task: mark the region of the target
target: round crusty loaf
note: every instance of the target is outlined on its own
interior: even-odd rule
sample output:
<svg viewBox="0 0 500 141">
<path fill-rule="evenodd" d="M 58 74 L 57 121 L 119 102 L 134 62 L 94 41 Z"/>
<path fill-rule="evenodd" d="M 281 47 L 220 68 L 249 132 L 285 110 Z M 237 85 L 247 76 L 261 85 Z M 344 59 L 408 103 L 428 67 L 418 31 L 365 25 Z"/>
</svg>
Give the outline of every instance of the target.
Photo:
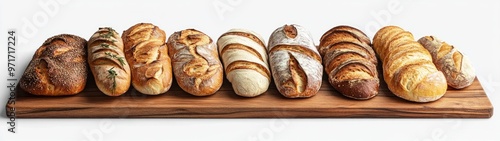
<svg viewBox="0 0 500 141">
<path fill-rule="evenodd" d="M 20 87 L 27 92 L 36 95 L 51 96 L 74 95 L 82 91 L 85 87 L 87 80 L 88 69 L 87 67 L 86 40 L 78 36 L 66 34 L 60 34 L 62 35 L 57 35 L 50 38 L 45 41 L 40 48 L 38 48 L 20 80 Z"/>
<path fill-rule="evenodd" d="M 291 24 L 293 25 L 286 25 L 278 28 L 271 34 L 268 47 L 270 67 L 275 84 L 279 92 L 284 96 L 288 98 L 305 98 L 314 96 L 319 90 L 322 84 L 323 68 L 321 61 L 321 57 L 313 42 L 312 38 L 309 32 L 299 25 Z"/>
<path fill-rule="evenodd" d="M 415 41 L 411 33 L 396 26 L 386 26 L 378 31 L 374 37 L 373 42 L 374 49 L 382 61 L 383 65 L 383 69 L 384 79 L 387 83 L 389 90 L 396 95 L 407 100 L 417 102 L 428 102 L 437 100 L 443 96 L 446 92 L 447 88 L 446 80 L 442 72 L 438 71 L 435 65 L 433 64 L 431 55 L 422 45 Z"/>
<path fill-rule="evenodd" d="M 169 50 L 169 54 L 172 59 L 172 63 L 175 77 L 178 84 L 185 91 L 196 96 L 206 96 L 214 94 L 221 87 L 223 79 L 223 71 L 216 45 L 209 36 L 195 29 L 187 29 L 173 33 L 169 38 L 167 43 Z"/>
<path fill-rule="evenodd" d="M 355 28 L 348 26 L 336 26 L 325 33 L 321 38 L 319 48 L 320 53 L 322 56 L 324 65 L 330 84 L 338 91 L 345 96 L 355 99 L 368 99 L 377 95 L 379 88 L 379 82 L 377 68 L 377 61 L 375 53 L 372 49 L 370 39 L 361 31 Z"/>
<path fill-rule="evenodd" d="M 89 40 L 88 45 L 88 58 L 89 66 L 94 77 L 96 85 L 100 91 L 109 96 L 117 96 L 121 95 L 127 91 L 130 87 L 131 79 L 130 68 L 124 54 L 123 49 L 123 42 L 120 36 L 116 31 L 109 27 L 104 27 L 106 28 L 101 28 L 93 34 Z"/>
<path fill-rule="evenodd" d="M 168 55 L 168 50 L 165 44 L 166 37 L 165 32 L 155 25 L 148 23 L 140 23 L 131 27 L 122 34 L 122 37 L 124 45 L 124 50 L 126 59 L 130 66 L 131 72 L 132 84 L 135 89 L 144 94 L 152 95 L 156 95 L 164 93 L 168 91 L 172 84 L 172 72 L 171 61 Z"/>
<path fill-rule="evenodd" d="M 468 58 L 459 51 L 454 47 L 432 36 L 426 36 L 419 39 L 418 42 L 424 46 L 432 55 L 433 61 L 436 66 L 438 70 L 442 71 L 446 77 L 448 85 L 456 89 L 461 89 L 471 85 L 475 78 L 476 77 L 475 72 Z"/>
<path fill-rule="evenodd" d="M 219 37 L 217 44 L 218 44 L 219 54 L 221 55 L 225 70 L 226 77 L 232 84 L 232 86 L 236 94 L 246 97 L 255 97 L 267 91 L 271 80 L 271 74 L 268 65 L 266 47 L 263 39 L 257 34 L 255 32 L 243 29 L 232 29 Z"/>
</svg>

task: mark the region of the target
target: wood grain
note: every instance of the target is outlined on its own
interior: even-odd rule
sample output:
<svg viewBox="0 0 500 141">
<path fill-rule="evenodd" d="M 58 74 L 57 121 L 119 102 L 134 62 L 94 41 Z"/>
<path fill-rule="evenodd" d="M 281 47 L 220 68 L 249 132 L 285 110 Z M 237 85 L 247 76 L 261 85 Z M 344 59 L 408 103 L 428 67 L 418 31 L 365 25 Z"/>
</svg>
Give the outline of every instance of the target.
<svg viewBox="0 0 500 141">
<path fill-rule="evenodd" d="M 225 81 L 220 90 L 214 95 L 206 97 L 199 97 L 193 96 L 181 90 L 175 82 L 167 93 L 155 96 L 144 95 L 132 89 L 122 96 L 116 97 L 110 97 L 105 95 L 98 90 L 93 80 L 89 80 L 86 89 L 78 95 L 59 97 L 48 97 L 31 95 L 17 88 L 17 98 L 15 104 L 7 105 L 7 113 L 10 113 L 11 108 L 15 108 L 16 118 L 332 118 L 454 118 L 490 118 L 493 113 L 493 108 L 477 78 L 471 86 L 461 90 L 457 90 L 450 87 L 444 97 L 437 101 L 429 103 L 417 103 L 406 101 L 393 95 L 387 88 L 385 83 L 381 84 L 379 95 L 369 100 L 361 101 L 347 98 L 335 91 L 325 78 L 321 88 L 316 96 L 303 99 L 288 99 L 279 94 L 275 87 L 271 85 L 269 90 L 260 96 L 252 98 L 240 97 L 234 93 L 229 82 Z"/>
</svg>

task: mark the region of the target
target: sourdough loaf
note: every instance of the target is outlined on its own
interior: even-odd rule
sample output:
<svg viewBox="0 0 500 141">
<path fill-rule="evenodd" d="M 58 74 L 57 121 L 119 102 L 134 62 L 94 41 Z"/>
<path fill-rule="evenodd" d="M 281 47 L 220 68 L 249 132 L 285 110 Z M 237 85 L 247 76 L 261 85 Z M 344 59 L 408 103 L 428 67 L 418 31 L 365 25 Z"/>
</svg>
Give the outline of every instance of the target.
<svg viewBox="0 0 500 141">
<path fill-rule="evenodd" d="M 322 83 L 323 67 L 321 63 L 321 57 L 315 45 L 309 32 L 299 25 L 291 24 L 293 25 L 285 25 L 276 29 L 270 36 L 268 48 L 270 67 L 275 84 L 279 92 L 284 96 L 290 98 L 305 98 L 314 96 L 318 91 Z"/>
<path fill-rule="evenodd" d="M 169 54 L 172 60 L 174 75 L 179 86 L 185 91 L 196 96 L 206 96 L 211 95 L 218 91 L 222 84 L 223 78 L 223 68 L 219 58 L 217 47 L 210 37 L 202 32 L 194 29 L 187 29 L 173 33 L 169 38 L 167 44 L 168 44 Z"/>
</svg>

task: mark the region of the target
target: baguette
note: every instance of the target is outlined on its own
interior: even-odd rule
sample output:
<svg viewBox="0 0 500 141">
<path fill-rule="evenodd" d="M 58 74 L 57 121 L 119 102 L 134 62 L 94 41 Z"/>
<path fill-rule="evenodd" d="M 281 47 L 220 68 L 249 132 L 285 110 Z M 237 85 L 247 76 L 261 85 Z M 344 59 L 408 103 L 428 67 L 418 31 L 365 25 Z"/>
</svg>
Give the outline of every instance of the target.
<svg viewBox="0 0 500 141">
<path fill-rule="evenodd" d="M 178 84 L 185 91 L 196 96 L 206 96 L 214 94 L 221 87 L 223 79 L 223 69 L 219 57 L 216 45 L 209 36 L 195 29 L 186 29 L 172 34 L 169 38 L 167 44 L 168 44 L 169 54 L 172 59 L 172 63 L 175 77 Z"/>
<path fill-rule="evenodd" d="M 59 34 L 48 39 L 38 48 L 20 80 L 20 87 L 27 92 L 35 95 L 52 96 L 75 95 L 82 91 L 85 87 L 87 81 L 88 69 L 86 58 L 87 57 L 86 48 L 87 41 L 80 37 L 74 35 L 64 34 Z"/>
<path fill-rule="evenodd" d="M 100 91 L 109 96 L 118 96 L 123 94 L 129 89 L 131 81 L 131 77 L 130 68 L 127 61 L 125 60 L 125 56 L 123 50 L 123 42 L 120 36 L 116 31 L 109 27 L 104 27 L 106 28 L 101 28 L 90 37 L 88 44 L 88 58 L 89 66 L 94 77 L 96 85 Z"/>
<path fill-rule="evenodd" d="M 424 46 L 428 50 L 432 56 L 434 64 L 436 65 L 437 69 L 443 72 L 446 78 L 448 85 L 456 89 L 461 89 L 470 86 L 476 77 L 475 72 L 468 58 L 459 51 L 453 46 L 446 43 L 432 36 L 426 36 L 419 39 L 418 42 Z"/>
<path fill-rule="evenodd" d="M 172 84 L 172 72 L 171 61 L 168 55 L 168 50 L 165 44 L 165 39 L 166 37 L 165 32 L 155 25 L 148 23 L 140 23 L 131 27 L 122 34 L 124 46 L 125 57 L 130 67 L 131 72 L 132 86 L 138 91 L 144 94 L 151 95 L 156 95 L 164 93 L 168 91 Z"/>
<path fill-rule="evenodd" d="M 232 29 L 220 36 L 217 43 L 220 55 L 221 55 L 225 70 L 226 77 L 232 84 L 232 86 L 236 94 L 245 97 L 255 97 L 267 91 L 271 80 L 271 74 L 268 65 L 268 57 L 264 43 L 264 41 L 261 36 L 251 31 L 242 29 Z"/>
<path fill-rule="evenodd" d="M 323 67 L 321 64 L 321 57 L 313 42 L 309 32 L 307 32 L 303 27 L 293 24 L 291 25 L 286 25 L 278 28 L 271 34 L 268 47 L 269 61 L 274 82 L 279 92 L 284 96 L 288 98 L 303 98 L 315 96 L 322 84 Z"/>
<path fill-rule="evenodd" d="M 446 92 L 447 88 L 446 80 L 442 72 L 438 71 L 435 65 L 433 64 L 431 55 L 423 46 L 416 41 L 411 33 L 396 26 L 386 26 L 378 31 L 374 37 L 373 42 L 374 48 L 382 61 L 384 73 L 384 79 L 387 83 L 389 90 L 397 96 L 410 101 L 419 102 L 428 102 L 437 100 L 443 96 Z"/>
<path fill-rule="evenodd" d="M 348 26 L 337 26 L 326 32 L 321 38 L 319 47 L 320 53 L 322 56 L 325 70 L 328 75 L 329 83 L 338 91 L 345 96 L 354 99 L 370 99 L 378 94 L 379 86 L 379 82 L 377 68 L 377 61 L 375 53 L 372 49 L 370 39 L 361 31 L 355 28 Z"/>
</svg>

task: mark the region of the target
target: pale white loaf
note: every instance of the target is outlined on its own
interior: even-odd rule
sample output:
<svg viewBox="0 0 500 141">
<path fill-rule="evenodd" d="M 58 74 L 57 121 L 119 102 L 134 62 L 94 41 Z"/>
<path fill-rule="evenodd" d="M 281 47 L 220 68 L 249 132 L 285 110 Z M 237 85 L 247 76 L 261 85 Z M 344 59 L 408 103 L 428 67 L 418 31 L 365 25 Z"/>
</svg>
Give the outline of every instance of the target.
<svg viewBox="0 0 500 141">
<path fill-rule="evenodd" d="M 220 36 L 217 42 L 219 53 L 221 55 L 224 66 L 227 79 L 231 82 L 233 88 L 236 94 L 246 97 L 254 97 L 266 92 L 269 86 L 271 79 L 270 71 L 268 65 L 266 48 L 265 47 L 265 42 L 261 36 L 252 31 L 243 29 L 232 29 Z"/>
</svg>

